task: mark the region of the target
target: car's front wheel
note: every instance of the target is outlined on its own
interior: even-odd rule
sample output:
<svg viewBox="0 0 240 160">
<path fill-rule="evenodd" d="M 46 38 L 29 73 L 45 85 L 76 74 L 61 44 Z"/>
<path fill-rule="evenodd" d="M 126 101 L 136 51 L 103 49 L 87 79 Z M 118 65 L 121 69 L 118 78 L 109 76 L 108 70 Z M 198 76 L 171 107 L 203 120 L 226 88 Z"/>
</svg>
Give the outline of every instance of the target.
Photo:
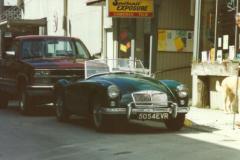
<svg viewBox="0 0 240 160">
<path fill-rule="evenodd" d="M 178 114 L 176 118 L 171 118 L 165 121 L 165 124 L 168 129 L 172 131 L 177 131 L 179 130 L 184 126 L 185 114 Z"/>
<path fill-rule="evenodd" d="M 56 99 L 55 103 L 56 109 L 56 114 L 57 120 L 61 122 L 65 122 L 69 120 L 69 117 L 70 115 L 65 106 L 64 97 L 63 95 L 59 94 Z"/>
<path fill-rule="evenodd" d="M 101 107 L 100 103 L 95 102 L 93 106 L 93 114 L 92 112 L 93 121 L 96 131 L 98 131 L 102 132 L 106 131 L 111 128 L 109 120 L 107 119 L 106 115 L 103 115 L 101 111 Z"/>
<path fill-rule="evenodd" d="M 26 91 L 22 91 L 19 103 L 20 111 L 23 115 L 29 115 L 32 111 L 32 102 L 31 98 L 27 93 Z"/>
</svg>

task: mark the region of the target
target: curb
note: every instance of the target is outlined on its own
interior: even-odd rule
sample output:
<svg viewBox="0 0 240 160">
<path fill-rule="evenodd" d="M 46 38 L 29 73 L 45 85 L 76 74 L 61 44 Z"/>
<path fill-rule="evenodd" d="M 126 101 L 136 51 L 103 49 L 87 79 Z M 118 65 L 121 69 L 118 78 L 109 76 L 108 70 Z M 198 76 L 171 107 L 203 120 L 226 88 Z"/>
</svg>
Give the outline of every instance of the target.
<svg viewBox="0 0 240 160">
<path fill-rule="evenodd" d="M 187 118 L 185 118 L 184 125 L 187 129 L 188 128 L 194 129 L 199 131 L 208 132 L 212 132 L 212 128 L 208 126 L 204 125 L 200 125 L 195 123 L 189 119 Z"/>
</svg>

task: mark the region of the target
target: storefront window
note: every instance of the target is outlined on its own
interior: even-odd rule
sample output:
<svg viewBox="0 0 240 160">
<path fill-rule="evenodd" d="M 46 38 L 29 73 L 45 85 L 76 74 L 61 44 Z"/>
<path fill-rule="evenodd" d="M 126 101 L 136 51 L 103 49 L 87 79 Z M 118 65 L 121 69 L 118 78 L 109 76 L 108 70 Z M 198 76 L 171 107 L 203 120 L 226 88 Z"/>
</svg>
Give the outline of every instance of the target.
<svg viewBox="0 0 240 160">
<path fill-rule="evenodd" d="M 207 60 L 208 56 L 202 54 L 206 54 L 206 52 L 209 52 L 213 47 L 214 49 L 215 39 L 215 28 L 216 8 L 216 0 L 204 0 L 202 2 L 201 15 L 201 19 L 200 38 L 200 51 L 199 58 L 200 60 L 205 61 Z"/>
<path fill-rule="evenodd" d="M 200 49 L 199 60 L 203 62 L 221 62 L 227 60 L 232 60 L 237 57 L 236 52 L 236 48 L 238 51 L 238 47 L 236 47 L 238 37 L 236 33 L 237 29 L 235 22 L 235 16 L 237 12 L 236 10 L 237 6 L 237 0 L 202 0 L 201 17 L 200 41 Z"/>
</svg>

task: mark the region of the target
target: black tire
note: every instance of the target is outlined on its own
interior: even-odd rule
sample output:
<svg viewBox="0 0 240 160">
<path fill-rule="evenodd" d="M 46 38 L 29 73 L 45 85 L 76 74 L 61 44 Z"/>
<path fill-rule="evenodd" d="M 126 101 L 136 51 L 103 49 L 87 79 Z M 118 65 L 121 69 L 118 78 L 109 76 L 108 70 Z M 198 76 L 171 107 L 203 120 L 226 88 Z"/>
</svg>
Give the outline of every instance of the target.
<svg viewBox="0 0 240 160">
<path fill-rule="evenodd" d="M 8 104 L 8 96 L 4 95 L 4 93 L 2 92 L 0 92 L 0 109 L 2 109 L 7 108 Z"/>
<path fill-rule="evenodd" d="M 29 96 L 27 92 L 24 90 L 23 92 L 22 90 L 20 97 L 19 106 L 21 114 L 26 115 L 30 115 L 32 112 L 32 103 L 31 96 Z"/>
<path fill-rule="evenodd" d="M 164 122 L 166 127 L 170 130 L 173 131 L 177 131 L 179 130 L 184 126 L 185 114 L 178 114 L 176 118 L 171 118 L 168 120 L 167 120 Z"/>
<path fill-rule="evenodd" d="M 58 94 L 60 95 L 57 95 L 55 103 L 56 111 L 56 117 L 59 122 L 67 122 L 69 119 L 70 115 L 65 106 L 64 97 L 65 96 Z"/>
<path fill-rule="evenodd" d="M 103 132 L 110 131 L 112 126 L 111 120 L 110 116 L 105 115 L 101 113 L 101 107 L 102 109 L 101 103 L 99 103 L 95 101 L 92 108 L 93 113 L 92 114 L 94 126 L 96 130 L 96 131 L 101 132 Z"/>
</svg>

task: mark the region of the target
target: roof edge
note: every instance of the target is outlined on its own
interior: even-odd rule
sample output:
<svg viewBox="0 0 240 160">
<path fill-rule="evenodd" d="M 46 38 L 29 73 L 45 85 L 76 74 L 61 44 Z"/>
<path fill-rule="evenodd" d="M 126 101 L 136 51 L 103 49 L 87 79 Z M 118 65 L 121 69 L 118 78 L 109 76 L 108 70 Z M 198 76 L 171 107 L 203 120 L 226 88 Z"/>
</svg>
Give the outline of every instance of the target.
<svg viewBox="0 0 240 160">
<path fill-rule="evenodd" d="M 103 3 L 107 0 L 88 0 L 86 4 L 89 5 L 98 5 Z"/>
</svg>

